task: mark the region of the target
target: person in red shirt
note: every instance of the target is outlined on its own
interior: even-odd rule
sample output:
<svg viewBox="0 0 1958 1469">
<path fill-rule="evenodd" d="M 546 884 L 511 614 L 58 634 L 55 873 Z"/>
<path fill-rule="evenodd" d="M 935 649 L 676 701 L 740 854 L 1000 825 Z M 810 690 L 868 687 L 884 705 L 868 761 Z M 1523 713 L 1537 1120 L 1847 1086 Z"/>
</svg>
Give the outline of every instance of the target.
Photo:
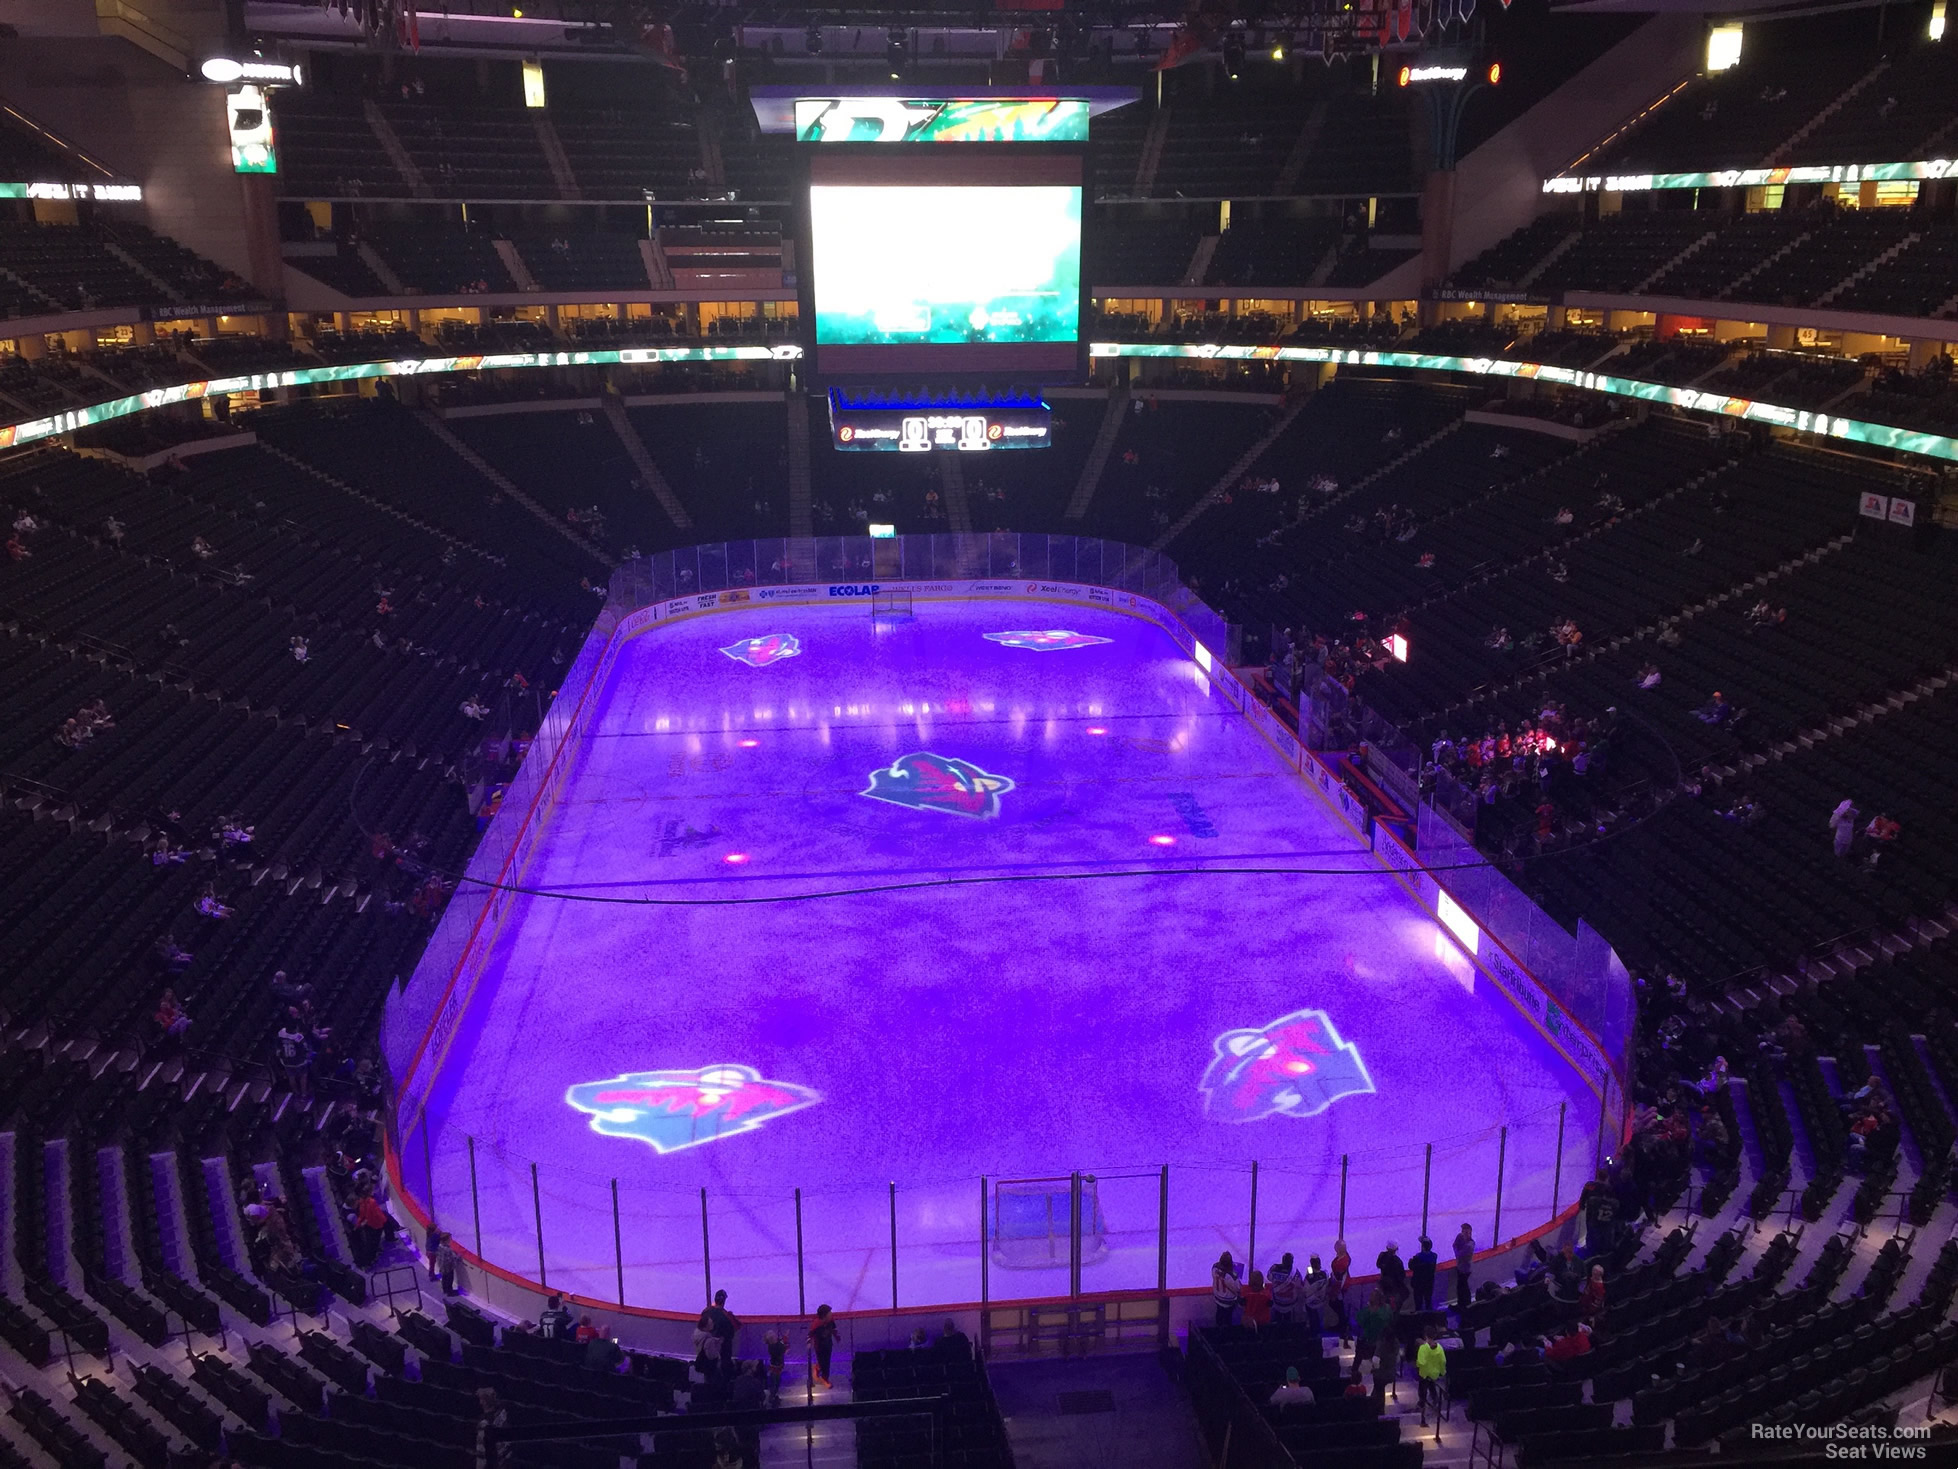
<svg viewBox="0 0 1958 1469">
<path fill-rule="evenodd" d="M 1588 1323 L 1580 1323 L 1574 1332 L 1551 1341 L 1544 1349 L 1544 1360 L 1548 1363 L 1564 1363 L 1592 1351 L 1591 1328 Z"/>
<path fill-rule="evenodd" d="M 1341 1395 L 1347 1398 L 1356 1398 L 1369 1396 L 1369 1390 L 1364 1384 L 1362 1379 L 1363 1359 L 1356 1355 L 1348 1380 Z"/>
<path fill-rule="evenodd" d="M 356 1262 L 363 1269 L 372 1267 L 386 1232 L 392 1222 L 386 1211 L 371 1192 L 364 1192 L 357 1200 L 354 1212 L 354 1234 L 351 1242 Z"/>
<path fill-rule="evenodd" d="M 1586 1283 L 1580 1292 L 1579 1307 L 1581 1317 L 1587 1322 L 1596 1323 L 1604 1308 L 1606 1295 L 1603 1266 L 1594 1264 Z"/>
<path fill-rule="evenodd" d="M 1270 1324 L 1272 1312 L 1272 1295 L 1262 1272 L 1254 1269 L 1240 1297 L 1243 1324 L 1256 1329 Z"/>
<path fill-rule="evenodd" d="M 1346 1296 L 1352 1261 L 1344 1239 L 1336 1239 L 1328 1280 L 1327 1304 L 1337 1314 L 1342 1345 L 1350 1345 L 1352 1332 Z"/>
</svg>

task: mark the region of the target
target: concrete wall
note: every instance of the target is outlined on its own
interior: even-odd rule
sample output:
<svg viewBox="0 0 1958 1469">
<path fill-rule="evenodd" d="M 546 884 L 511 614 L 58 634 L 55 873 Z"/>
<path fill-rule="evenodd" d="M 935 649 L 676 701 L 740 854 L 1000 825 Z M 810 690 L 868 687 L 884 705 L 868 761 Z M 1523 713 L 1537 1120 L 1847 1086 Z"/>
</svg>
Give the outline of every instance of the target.
<svg viewBox="0 0 1958 1469">
<path fill-rule="evenodd" d="M 197 83 L 127 41 L 107 37 L 59 38 L 24 36 L 0 48 L 0 97 L 145 189 L 147 223 L 245 278 L 253 279 L 243 181 L 230 168 L 222 88 Z M 278 291 L 277 279 L 256 283 Z"/>
<path fill-rule="evenodd" d="M 1444 275 L 1531 220 L 1550 200 L 1541 193 L 1541 182 L 1700 67 L 1703 47 L 1702 18 L 1696 14 L 1670 12 L 1659 14 L 1460 161 L 1455 182 L 1452 238 Z"/>
</svg>

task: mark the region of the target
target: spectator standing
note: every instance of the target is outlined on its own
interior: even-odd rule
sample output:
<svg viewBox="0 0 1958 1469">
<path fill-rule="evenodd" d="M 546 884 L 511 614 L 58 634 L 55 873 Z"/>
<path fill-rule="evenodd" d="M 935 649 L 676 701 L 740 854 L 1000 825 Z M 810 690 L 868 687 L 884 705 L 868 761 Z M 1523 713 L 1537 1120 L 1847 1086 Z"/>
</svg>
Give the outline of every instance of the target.
<svg viewBox="0 0 1958 1469">
<path fill-rule="evenodd" d="M 1272 1318 L 1273 1298 L 1262 1272 L 1253 1269 L 1241 1297 L 1243 1323 L 1248 1327 L 1258 1328 L 1269 1325 Z"/>
<path fill-rule="evenodd" d="M 371 1269 L 378 1254 L 386 1231 L 391 1221 L 385 1210 L 371 1192 L 363 1192 L 355 1203 L 353 1238 L 350 1242 L 356 1265 L 363 1269 Z"/>
<path fill-rule="evenodd" d="M 545 1309 L 539 1319 L 539 1335 L 548 1340 L 569 1339 L 573 1325 L 571 1313 L 566 1308 L 561 1294 L 554 1293 L 549 1298 Z"/>
<path fill-rule="evenodd" d="M 1467 1309 L 1471 1299 L 1471 1277 L 1476 1247 L 1471 1224 L 1464 1222 L 1454 1241 L 1454 1253 L 1457 1271 L 1456 1284 L 1457 1312 Z"/>
<path fill-rule="evenodd" d="M 719 1361 L 722 1377 L 727 1376 L 733 1369 L 734 1339 L 740 1323 L 726 1307 L 727 1293 L 724 1289 L 715 1292 L 713 1299 L 702 1315 L 702 1327 L 719 1340 Z"/>
<path fill-rule="evenodd" d="M 770 1327 L 764 1335 L 764 1343 L 768 1364 L 768 1401 L 770 1406 L 779 1406 L 782 1380 L 784 1375 L 788 1342 L 787 1333 L 780 1324 Z"/>
<path fill-rule="evenodd" d="M 1272 1311 L 1275 1321 L 1290 1322 L 1297 1319 L 1298 1302 L 1302 1281 L 1295 1268 L 1293 1255 L 1288 1251 L 1271 1268 L 1267 1275 L 1267 1283 L 1271 1293 Z"/>
<path fill-rule="evenodd" d="M 293 1092 L 300 1097 L 309 1096 L 311 1078 L 310 1069 L 312 1054 L 302 1021 L 296 1011 L 289 1011 L 288 1018 L 275 1037 L 275 1049 L 279 1063 Z"/>
<path fill-rule="evenodd" d="M 1833 834 L 1833 850 L 1836 857 L 1841 858 L 1849 855 L 1854 839 L 1858 812 L 1851 799 L 1843 799 L 1829 819 L 1829 825 Z"/>
<path fill-rule="evenodd" d="M 1596 1324 L 1600 1318 L 1605 1305 L 1606 1291 L 1603 1265 L 1593 1265 L 1579 1296 L 1579 1313 L 1581 1319 Z"/>
<path fill-rule="evenodd" d="M 1324 1334 L 1329 1279 L 1317 1255 L 1309 1257 L 1308 1267 L 1301 1280 L 1298 1299 L 1297 1318 L 1307 1323 L 1315 1337 Z"/>
<path fill-rule="evenodd" d="M 1231 1325 L 1240 1300 L 1242 1289 L 1233 1258 L 1229 1251 L 1224 1251 L 1212 1268 L 1212 1292 L 1215 1309 L 1215 1324 L 1220 1327 Z"/>
<path fill-rule="evenodd" d="M 1392 1317 L 1392 1311 L 1382 1287 L 1375 1287 L 1369 1294 L 1367 1302 L 1358 1315 L 1355 1350 L 1361 1357 L 1371 1357 L 1377 1352 L 1380 1339 L 1387 1329 Z"/>
<path fill-rule="evenodd" d="M 1440 1413 L 1440 1382 L 1447 1369 L 1447 1357 L 1438 1340 L 1438 1329 L 1432 1322 L 1427 1328 L 1425 1339 L 1417 1349 L 1416 1362 L 1421 1426 L 1427 1426 L 1427 1411 L 1432 1402 L 1438 1417 Z"/>
<path fill-rule="evenodd" d="M 1414 1310 L 1426 1312 L 1434 1310 L 1435 1279 L 1439 1261 L 1430 1237 L 1423 1235 L 1419 1237 L 1420 1250 L 1408 1262 Z"/>
<path fill-rule="evenodd" d="M 494 1388 L 485 1387 L 478 1390 L 479 1415 L 477 1425 L 475 1462 L 478 1469 L 499 1469 L 507 1460 L 506 1450 L 501 1444 L 491 1445 L 496 1432 L 508 1424 L 508 1413 L 501 1403 Z"/>
<path fill-rule="evenodd" d="M 1351 1257 L 1344 1239 L 1336 1239 L 1333 1256 L 1328 1274 L 1327 1293 L 1328 1304 L 1338 1318 L 1342 1346 L 1350 1345 L 1353 1334 L 1347 1301 L 1347 1291 L 1350 1278 Z"/>
<path fill-rule="evenodd" d="M 1398 1253 L 1397 1242 L 1390 1240 L 1383 1251 L 1376 1258 L 1381 1290 L 1391 1310 L 1398 1312 L 1406 1303 L 1408 1291 L 1405 1265 Z"/>
<path fill-rule="evenodd" d="M 829 1373 L 838 1327 L 830 1305 L 819 1305 L 816 1317 L 809 1329 L 808 1337 L 810 1349 L 816 1361 L 815 1380 L 826 1388 L 831 1387 Z"/>
</svg>

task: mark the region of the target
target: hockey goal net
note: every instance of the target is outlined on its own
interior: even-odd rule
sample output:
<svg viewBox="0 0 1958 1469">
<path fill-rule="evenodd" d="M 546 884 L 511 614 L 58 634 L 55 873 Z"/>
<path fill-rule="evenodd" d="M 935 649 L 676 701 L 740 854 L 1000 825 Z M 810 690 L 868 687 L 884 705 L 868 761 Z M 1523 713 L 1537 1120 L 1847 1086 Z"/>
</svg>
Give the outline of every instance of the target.
<svg viewBox="0 0 1958 1469">
<path fill-rule="evenodd" d="M 913 614 L 913 594 L 909 591 L 878 591 L 871 594 L 871 608 L 873 620 L 900 618 L 910 618 Z"/>
</svg>

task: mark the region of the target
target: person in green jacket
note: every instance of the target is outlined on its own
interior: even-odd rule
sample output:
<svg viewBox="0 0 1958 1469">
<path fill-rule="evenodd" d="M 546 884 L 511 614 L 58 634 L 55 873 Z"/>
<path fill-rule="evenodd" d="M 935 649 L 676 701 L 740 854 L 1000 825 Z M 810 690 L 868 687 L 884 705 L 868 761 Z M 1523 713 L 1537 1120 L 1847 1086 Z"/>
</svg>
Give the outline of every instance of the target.
<svg viewBox="0 0 1958 1469">
<path fill-rule="evenodd" d="M 1369 1294 L 1365 1305 L 1358 1314 L 1356 1325 L 1356 1355 L 1367 1359 L 1376 1355 L 1383 1335 L 1392 1319 L 1392 1313 L 1381 1290 L 1377 1286 Z"/>
<path fill-rule="evenodd" d="M 1432 1401 L 1438 1418 L 1441 1412 L 1440 1393 L 1441 1380 L 1447 1369 L 1447 1353 L 1438 1340 L 1438 1327 L 1431 1323 L 1427 1328 L 1424 1341 L 1417 1348 L 1416 1359 L 1421 1425 L 1426 1427 L 1428 1406 Z"/>
</svg>

